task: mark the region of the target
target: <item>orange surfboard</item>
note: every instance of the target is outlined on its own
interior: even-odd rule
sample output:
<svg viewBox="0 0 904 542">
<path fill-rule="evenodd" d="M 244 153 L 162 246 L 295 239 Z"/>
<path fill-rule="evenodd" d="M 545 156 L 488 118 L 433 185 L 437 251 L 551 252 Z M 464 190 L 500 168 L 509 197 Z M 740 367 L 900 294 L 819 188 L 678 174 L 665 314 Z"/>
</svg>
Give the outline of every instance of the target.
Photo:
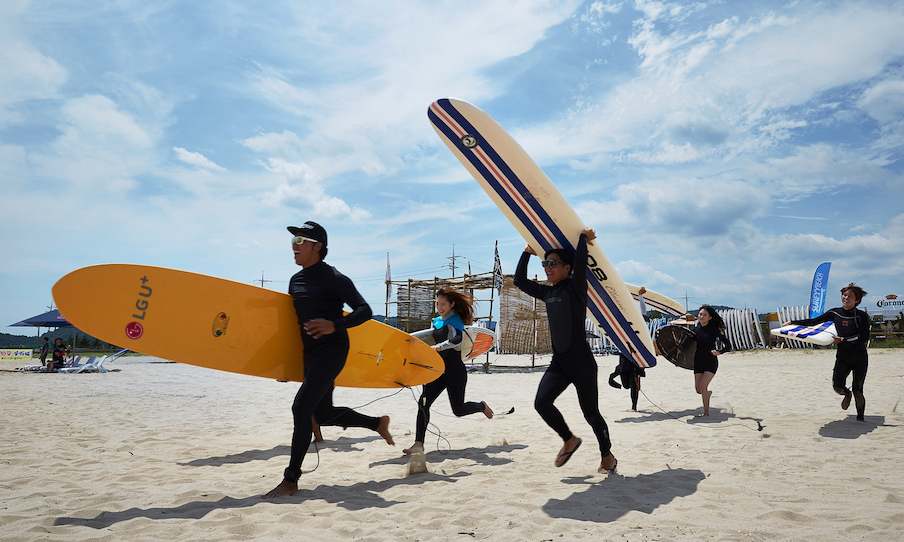
<svg viewBox="0 0 904 542">
<path fill-rule="evenodd" d="M 53 287 L 53 297 L 59 309 L 74 326 L 88 334 L 107 342 L 141 353 L 183 363 L 220 370 L 281 380 L 302 381 L 304 376 L 303 347 L 299 326 L 291 296 L 263 288 L 199 274 L 157 267 L 110 263 L 78 269 L 61 278 Z M 425 343 L 397 329 L 373 320 L 349 329 L 350 349 L 346 365 L 335 382 L 337 386 L 373 388 L 388 388 L 420 385 L 434 380 L 442 374 L 444 367 L 441 357 Z"/>
</svg>

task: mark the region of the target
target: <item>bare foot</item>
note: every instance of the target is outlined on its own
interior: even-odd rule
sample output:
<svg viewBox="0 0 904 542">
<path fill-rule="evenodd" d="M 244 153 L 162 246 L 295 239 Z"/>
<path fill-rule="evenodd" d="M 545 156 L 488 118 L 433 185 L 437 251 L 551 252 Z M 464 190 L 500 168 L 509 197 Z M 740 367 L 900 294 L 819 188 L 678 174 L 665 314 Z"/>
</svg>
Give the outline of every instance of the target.
<svg viewBox="0 0 904 542">
<path fill-rule="evenodd" d="M 486 402 L 482 402 L 482 403 L 484 407 L 483 412 L 485 416 L 489 419 L 493 418 L 494 414 L 493 410 L 490 408 Z"/>
<path fill-rule="evenodd" d="M 386 441 L 389 444 L 394 446 L 395 444 L 393 439 L 389 431 L 389 426 L 390 420 L 389 416 L 383 415 L 385 416 L 381 416 L 377 431 Z"/>
<path fill-rule="evenodd" d="M 419 441 L 415 441 L 415 443 L 410 447 L 403 450 L 403 454 L 407 454 L 424 453 L 424 443 Z"/>
<path fill-rule="evenodd" d="M 602 457 L 602 459 L 598 472 L 601 473 L 605 472 L 609 474 L 613 474 L 615 473 L 618 462 L 614 455 L 610 453 L 609 455 Z"/>
<path fill-rule="evenodd" d="M 312 420 L 313 442 L 324 442 L 320 428 L 320 425 L 316 421 L 312 415 Z"/>
<path fill-rule="evenodd" d="M 272 499 L 281 497 L 294 495 L 298 490 L 298 486 L 297 482 L 291 482 L 287 480 L 283 480 L 278 486 L 266 494 L 261 496 L 262 499 Z"/>
<path fill-rule="evenodd" d="M 852 395 L 849 391 L 845 396 L 841 403 L 841 408 L 846 411 L 849 407 L 852 399 Z"/>
<path fill-rule="evenodd" d="M 555 463 L 556 467 L 564 466 L 570 459 L 573 453 L 580 447 L 582 440 L 573 434 L 570 439 L 564 443 L 562 448 L 556 458 Z"/>
</svg>

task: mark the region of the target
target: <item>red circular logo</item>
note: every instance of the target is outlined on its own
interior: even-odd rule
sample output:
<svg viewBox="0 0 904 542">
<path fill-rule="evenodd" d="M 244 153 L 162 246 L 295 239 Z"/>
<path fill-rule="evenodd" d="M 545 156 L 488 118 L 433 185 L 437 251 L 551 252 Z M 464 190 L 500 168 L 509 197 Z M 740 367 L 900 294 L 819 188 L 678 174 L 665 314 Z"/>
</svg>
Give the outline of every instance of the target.
<svg viewBox="0 0 904 542">
<path fill-rule="evenodd" d="M 131 339 L 136 339 L 140 338 L 143 334 L 143 329 L 142 325 L 138 322 L 133 321 L 127 325 L 125 331 L 127 336 Z"/>
</svg>

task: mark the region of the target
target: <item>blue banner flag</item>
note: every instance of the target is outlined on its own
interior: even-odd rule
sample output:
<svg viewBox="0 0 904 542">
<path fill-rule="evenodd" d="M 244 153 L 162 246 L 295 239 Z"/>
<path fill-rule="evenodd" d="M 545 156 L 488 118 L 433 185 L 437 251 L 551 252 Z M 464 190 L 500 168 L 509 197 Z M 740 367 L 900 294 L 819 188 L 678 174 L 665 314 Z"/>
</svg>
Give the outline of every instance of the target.
<svg viewBox="0 0 904 542">
<path fill-rule="evenodd" d="M 809 317 L 814 318 L 820 315 L 824 312 L 825 308 L 826 291 L 831 263 L 827 262 L 820 265 L 815 272 L 811 291 Z"/>
</svg>

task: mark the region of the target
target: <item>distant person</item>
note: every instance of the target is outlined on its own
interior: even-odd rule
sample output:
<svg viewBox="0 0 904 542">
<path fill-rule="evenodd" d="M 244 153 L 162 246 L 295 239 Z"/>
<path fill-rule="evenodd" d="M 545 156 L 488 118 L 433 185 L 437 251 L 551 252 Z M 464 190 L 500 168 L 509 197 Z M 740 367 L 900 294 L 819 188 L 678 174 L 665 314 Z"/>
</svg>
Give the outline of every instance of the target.
<svg viewBox="0 0 904 542">
<path fill-rule="evenodd" d="M 323 261 L 327 254 L 327 234 L 324 228 L 315 222 L 309 220 L 300 227 L 287 227 L 292 236 L 292 245 L 295 263 L 304 268 L 292 277 L 289 287 L 300 327 L 303 344 L 305 375 L 292 407 L 294 426 L 289 464 L 284 473 L 283 482 L 261 498 L 274 498 L 292 495 L 297 492 L 302 463 L 312 438 L 313 426 L 312 422 L 315 411 L 334 386 L 334 381 L 345 365 L 349 348 L 348 328 L 359 325 L 370 319 L 372 311 L 351 280 Z M 346 304 L 353 310 L 344 316 L 343 308 Z"/>
<path fill-rule="evenodd" d="M 810 326 L 825 322 L 832 321 L 838 334 L 833 343 L 837 345 L 835 365 L 833 371 L 833 387 L 836 392 L 844 397 L 841 403 L 842 409 L 848 410 L 853 395 L 856 403 L 857 415 L 856 420 L 865 421 L 865 398 L 863 390 L 868 368 L 868 354 L 866 345 L 869 339 L 870 320 L 867 313 L 856 308 L 867 293 L 853 282 L 841 289 L 842 307 L 830 309 L 821 315 L 810 319 L 791 320 L 783 325 L 792 324 Z M 846 379 L 853 372 L 851 389 L 846 388 Z"/>
<path fill-rule="evenodd" d="M 40 357 L 41 365 L 46 367 L 46 359 L 48 355 L 49 351 L 49 340 L 46 336 L 43 339 L 43 344 L 40 353 Z"/>
<path fill-rule="evenodd" d="M 430 329 L 411 334 L 432 345 L 433 349 L 439 352 L 444 362 L 444 372 L 435 380 L 424 385 L 418 403 L 415 441 L 413 445 L 403 450 L 405 454 L 420 453 L 424 452 L 424 444 L 430 417 L 430 407 L 443 391 L 447 391 L 453 413 L 458 417 L 482 412 L 487 418 L 492 418 L 494 413 L 486 402 L 465 402 L 465 390 L 467 382 L 467 370 L 462 359 L 461 349 L 465 325 L 470 325 L 473 321 L 473 300 L 471 296 L 448 286 L 442 286 L 437 293 L 435 303 L 438 316 L 434 318 Z"/>
<path fill-rule="evenodd" d="M 582 443 L 582 439 L 573 434 L 554 402 L 569 385 L 574 385 L 582 412 L 596 435 L 602 459 L 598 472 L 615 473 L 618 461 L 611 452 L 611 443 L 607 425 L 598 408 L 598 367 L 586 339 L 585 324 L 587 305 L 587 292 L 586 273 L 588 257 L 587 245 L 595 239 L 595 231 L 588 227 L 581 234 L 574 254 L 565 249 L 553 249 L 546 252 L 542 264 L 550 285 L 542 285 L 527 278 L 527 267 L 531 256 L 537 253 L 527 244 L 515 271 L 514 284 L 529 295 L 545 302 L 553 348 L 553 355 L 550 365 L 542 377 L 535 399 L 535 407 L 540 417 L 565 441 L 554 462 L 557 467 L 564 466 Z"/>
<path fill-rule="evenodd" d="M 702 396 L 703 408 L 703 417 L 710 416 L 710 400 L 712 393 L 708 388 L 718 369 L 718 356 L 732 349 L 731 343 L 725 334 L 725 325 L 723 320 L 716 310 L 708 305 L 703 305 L 698 313 L 697 325 L 692 331 L 697 342 L 694 360 L 695 391 Z"/>
<path fill-rule="evenodd" d="M 52 358 L 45 368 L 45 372 L 52 372 L 63 367 L 66 361 L 66 355 L 67 349 L 63 342 L 62 338 L 56 338 L 52 353 Z"/>
<path fill-rule="evenodd" d="M 609 385 L 617 389 L 624 388 L 629 390 L 632 404 L 631 410 L 637 412 L 637 405 L 639 397 L 640 383 L 640 378 L 645 376 L 645 372 L 644 368 L 638 366 L 632 359 L 619 351 L 619 363 L 614 372 L 609 375 Z M 647 319 L 645 302 L 643 296 L 646 291 L 645 287 L 640 287 L 639 292 L 639 303 L 641 313 L 646 322 Z M 621 384 L 615 381 L 615 378 L 620 376 Z"/>
</svg>

